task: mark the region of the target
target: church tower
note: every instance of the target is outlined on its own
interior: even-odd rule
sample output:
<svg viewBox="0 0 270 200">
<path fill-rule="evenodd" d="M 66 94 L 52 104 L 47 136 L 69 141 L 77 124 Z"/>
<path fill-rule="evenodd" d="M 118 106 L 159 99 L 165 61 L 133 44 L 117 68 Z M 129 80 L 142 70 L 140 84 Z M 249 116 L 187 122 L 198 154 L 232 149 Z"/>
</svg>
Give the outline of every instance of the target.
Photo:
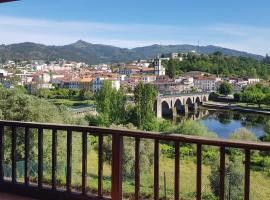
<svg viewBox="0 0 270 200">
<path fill-rule="evenodd" d="M 161 60 L 158 55 L 154 60 L 154 65 L 155 75 L 162 76 L 166 75 L 165 74 L 165 69 L 162 65 Z"/>
</svg>

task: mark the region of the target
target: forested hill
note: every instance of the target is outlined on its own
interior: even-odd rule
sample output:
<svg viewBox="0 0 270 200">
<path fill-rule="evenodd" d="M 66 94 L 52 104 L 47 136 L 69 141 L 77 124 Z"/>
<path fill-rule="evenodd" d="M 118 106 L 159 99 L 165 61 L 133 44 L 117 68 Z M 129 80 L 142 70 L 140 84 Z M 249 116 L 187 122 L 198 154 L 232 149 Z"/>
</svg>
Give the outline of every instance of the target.
<svg viewBox="0 0 270 200">
<path fill-rule="evenodd" d="M 145 59 L 152 58 L 158 54 L 165 54 L 175 52 L 180 52 L 184 53 L 189 52 L 195 50 L 199 50 L 197 46 L 189 45 L 155 45 L 130 49 L 98 44 L 93 44 L 80 40 L 75 43 L 67 45 L 61 46 L 48 46 L 29 42 L 16 44 L 6 45 L 0 45 L 0 62 L 6 60 L 18 60 L 37 59 L 48 60 L 63 59 L 75 61 L 85 62 L 89 64 L 106 63 L 124 62 L 131 61 L 139 59 Z M 230 49 L 214 46 L 201 46 L 199 49 L 200 53 L 210 54 L 217 51 L 221 52 L 225 55 L 236 56 L 251 57 L 259 60 L 263 60 L 263 56 L 252 54 L 245 52 Z"/>
<path fill-rule="evenodd" d="M 268 56 L 264 60 L 260 61 L 253 58 L 247 57 L 226 56 L 220 52 L 215 52 L 217 53 L 207 55 L 205 54 L 200 55 L 192 54 L 188 54 L 183 61 L 175 60 L 163 61 L 163 65 L 167 68 L 166 73 L 172 78 L 185 72 L 192 71 L 200 71 L 222 76 L 239 77 L 245 78 L 246 77 L 253 77 L 253 78 L 257 77 L 265 79 L 270 79 L 270 60 Z"/>
</svg>

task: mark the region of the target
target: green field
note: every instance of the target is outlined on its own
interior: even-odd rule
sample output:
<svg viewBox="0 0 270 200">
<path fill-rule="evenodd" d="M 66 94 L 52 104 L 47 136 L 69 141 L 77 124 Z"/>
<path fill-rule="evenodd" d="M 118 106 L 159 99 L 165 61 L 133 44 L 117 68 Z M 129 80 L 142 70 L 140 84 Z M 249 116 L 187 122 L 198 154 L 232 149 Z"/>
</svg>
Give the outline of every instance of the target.
<svg viewBox="0 0 270 200">
<path fill-rule="evenodd" d="M 56 105 L 64 105 L 70 107 L 85 106 L 89 106 L 94 104 L 94 101 L 92 100 L 86 100 L 70 99 L 51 99 L 50 101 Z"/>
<path fill-rule="evenodd" d="M 182 158 L 180 164 L 180 194 L 183 199 L 195 199 L 196 192 L 196 158 L 192 157 L 190 158 L 186 157 Z M 164 198 L 164 174 L 166 177 L 166 187 L 167 199 L 173 199 L 174 191 L 174 159 L 168 157 L 168 156 L 160 152 L 160 197 Z M 265 200 L 269 199 L 270 193 L 269 184 L 270 186 L 270 177 L 267 173 L 258 171 L 251 171 L 251 200 Z M 89 192 L 96 193 L 97 189 L 98 159 L 97 153 L 94 149 L 92 135 L 89 139 L 88 146 L 87 188 Z M 79 136 L 76 144 L 73 148 L 73 169 L 72 184 L 76 190 L 80 190 L 81 184 L 81 149 L 80 151 L 81 141 Z M 144 170 L 141 174 L 141 193 L 144 199 L 152 199 L 154 180 L 154 171 L 153 166 L 149 166 L 149 168 Z M 203 197 L 212 192 L 211 191 L 209 177 L 211 170 L 210 166 L 204 165 L 202 167 L 202 187 Z M 103 181 L 104 193 L 109 196 L 111 187 L 111 167 L 108 163 L 104 163 L 104 176 Z M 124 180 L 123 185 L 123 191 L 126 199 L 132 199 L 134 192 L 134 179 L 129 180 Z M 60 171 L 58 178 L 59 185 L 64 185 L 65 181 L 65 169 Z M 50 173 L 47 174 L 48 182 L 50 179 Z M 153 147 L 150 147 L 149 151 L 153 151 Z M 58 168 L 64 169 L 63 165 Z M 203 161 L 206 159 L 203 155 Z"/>
<path fill-rule="evenodd" d="M 196 158 L 192 157 L 182 157 L 180 164 L 180 194 L 183 200 L 191 200 L 195 199 L 196 192 Z M 174 159 L 169 158 L 167 154 L 160 153 L 160 174 L 159 178 L 160 182 L 160 197 L 164 199 L 164 174 L 166 177 L 166 187 L 167 199 L 173 199 L 174 191 Z M 270 177 L 268 173 L 257 171 L 251 171 L 251 200 L 268 200 L 270 195 L 270 191 L 269 187 L 270 183 Z M 98 182 L 97 176 L 98 172 L 98 156 L 96 150 L 95 152 L 93 141 L 96 140 L 92 135 L 88 141 L 88 152 L 87 175 L 87 191 L 96 195 Z M 81 138 L 79 134 L 73 137 L 73 142 L 72 181 L 73 191 L 81 191 L 81 183 L 82 175 L 81 177 L 82 165 Z M 58 188 L 65 188 L 66 160 L 65 156 L 66 154 L 66 137 L 59 137 L 59 142 L 59 150 L 62 152 L 58 152 L 58 169 L 57 176 Z M 144 170 L 141 174 L 141 193 L 144 199 L 153 199 L 154 171 L 153 166 L 149 166 L 149 168 Z M 44 170 L 44 179 L 45 185 L 50 184 L 51 178 L 51 150 L 50 146 L 52 141 L 47 141 L 46 145 L 50 148 L 44 148 L 45 163 Z M 207 165 L 202 165 L 202 185 L 203 199 L 208 200 L 215 200 L 205 197 L 212 192 L 211 191 L 209 180 L 209 176 L 211 172 L 211 168 Z M 104 169 L 103 184 L 105 196 L 110 196 L 111 182 L 111 167 L 109 163 L 104 163 Z M 131 199 L 134 194 L 134 179 L 123 180 L 123 190 L 125 199 Z M 32 166 L 33 171 L 30 176 L 32 183 L 37 183 L 37 165 L 35 161 L 34 167 Z M 23 182 L 23 162 L 18 165 L 18 182 Z M 31 158 L 36 161 L 38 156 Z M 148 151 L 153 151 L 152 145 Z M 203 164 L 206 159 L 203 155 Z"/>
</svg>

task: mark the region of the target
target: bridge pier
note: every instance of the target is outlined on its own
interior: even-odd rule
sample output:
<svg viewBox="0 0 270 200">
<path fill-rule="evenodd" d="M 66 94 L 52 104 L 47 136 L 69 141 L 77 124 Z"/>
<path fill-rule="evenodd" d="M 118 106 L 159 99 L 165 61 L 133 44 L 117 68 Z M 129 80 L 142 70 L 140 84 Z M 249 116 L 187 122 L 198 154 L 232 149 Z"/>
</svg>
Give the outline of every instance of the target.
<svg viewBox="0 0 270 200">
<path fill-rule="evenodd" d="M 189 111 L 189 106 L 190 105 L 186 104 L 184 106 L 184 112 L 186 115 Z"/>
<path fill-rule="evenodd" d="M 198 110 L 199 106 L 199 104 L 195 102 L 193 106 L 194 111 L 196 112 Z"/>
<path fill-rule="evenodd" d="M 162 118 L 162 103 L 160 98 L 157 99 L 156 112 L 156 117 L 158 118 Z"/>
<path fill-rule="evenodd" d="M 174 107 L 170 110 L 172 110 L 172 114 L 173 118 L 176 117 L 177 117 L 178 112 L 177 114 L 177 109 L 178 108 Z"/>
</svg>

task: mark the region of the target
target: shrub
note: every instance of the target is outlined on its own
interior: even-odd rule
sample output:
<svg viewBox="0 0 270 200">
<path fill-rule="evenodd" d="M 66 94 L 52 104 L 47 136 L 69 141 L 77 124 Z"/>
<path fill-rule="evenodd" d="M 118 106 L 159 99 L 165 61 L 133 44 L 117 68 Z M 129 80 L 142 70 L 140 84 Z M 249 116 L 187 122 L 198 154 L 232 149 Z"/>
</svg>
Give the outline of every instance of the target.
<svg viewBox="0 0 270 200">
<path fill-rule="evenodd" d="M 256 135 L 250 131 L 245 128 L 239 128 L 239 129 L 232 133 L 229 138 L 235 140 L 251 141 L 257 141 Z"/>
<path fill-rule="evenodd" d="M 225 195 L 228 199 L 233 200 L 241 200 L 243 199 L 243 195 L 244 175 L 243 165 L 239 160 L 234 162 L 230 161 L 226 164 L 225 173 Z M 218 197 L 220 193 L 220 186 L 219 188 L 220 182 L 220 169 L 219 164 L 216 164 L 212 169 L 209 177 L 211 189 L 213 193 L 216 197 Z"/>
<path fill-rule="evenodd" d="M 186 120 L 184 121 L 171 130 L 171 132 L 178 134 L 188 135 L 199 136 L 215 138 L 218 136 L 214 133 L 209 131 L 201 122 L 189 120 Z"/>
<path fill-rule="evenodd" d="M 127 179 L 131 178 L 132 179 L 134 178 L 135 170 L 134 166 L 135 158 L 135 139 L 131 138 L 124 137 L 123 142 L 123 177 Z M 153 148 L 153 142 L 152 142 L 148 140 L 142 140 L 140 144 L 140 162 L 141 170 L 148 170 L 150 165 L 152 165 L 153 161 L 153 151 L 148 151 Z M 112 138 L 113 137 L 109 136 L 108 137 L 104 137 L 103 148 L 103 157 L 105 162 L 109 164 L 111 164 L 112 158 Z M 131 124 L 129 124 L 125 126 L 123 125 L 116 125 L 114 124 L 110 126 L 110 128 L 127 129 L 137 129 Z M 98 151 L 98 147 L 99 146 L 95 145 L 95 150 Z"/>
</svg>

